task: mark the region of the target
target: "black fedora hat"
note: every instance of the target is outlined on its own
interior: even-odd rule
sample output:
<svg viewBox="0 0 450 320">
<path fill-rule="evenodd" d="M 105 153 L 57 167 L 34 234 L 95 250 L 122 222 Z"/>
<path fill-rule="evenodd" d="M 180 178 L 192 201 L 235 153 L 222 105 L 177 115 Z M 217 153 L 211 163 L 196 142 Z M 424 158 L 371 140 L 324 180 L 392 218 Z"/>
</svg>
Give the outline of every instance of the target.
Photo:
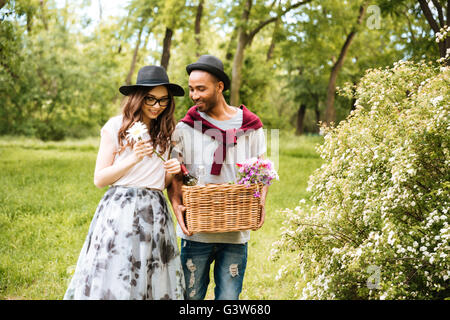
<svg viewBox="0 0 450 320">
<path fill-rule="evenodd" d="M 135 90 L 140 87 L 153 87 L 161 85 L 166 85 L 174 96 L 184 96 L 184 89 L 180 86 L 176 84 L 170 83 L 168 76 L 164 68 L 159 66 L 144 66 L 138 71 L 137 80 L 135 85 L 128 85 L 122 86 L 118 89 L 123 95 L 128 95 Z"/>
<path fill-rule="evenodd" d="M 224 69 L 222 61 L 216 57 L 211 55 L 203 55 L 199 57 L 197 62 L 190 64 L 186 67 L 187 73 L 190 74 L 194 70 L 202 70 L 210 73 L 214 75 L 221 81 L 224 83 L 224 91 L 228 90 L 230 86 L 230 79 L 224 71 Z"/>
</svg>

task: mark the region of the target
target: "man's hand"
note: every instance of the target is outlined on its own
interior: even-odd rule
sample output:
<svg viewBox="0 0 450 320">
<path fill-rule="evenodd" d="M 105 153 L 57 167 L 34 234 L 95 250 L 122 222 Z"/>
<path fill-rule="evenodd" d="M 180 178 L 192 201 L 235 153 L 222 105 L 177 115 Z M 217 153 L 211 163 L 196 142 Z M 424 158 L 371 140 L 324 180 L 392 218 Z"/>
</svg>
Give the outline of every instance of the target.
<svg viewBox="0 0 450 320">
<path fill-rule="evenodd" d="M 261 207 L 260 222 L 256 228 L 256 230 L 260 229 L 263 226 L 265 219 L 266 214 L 265 209 L 265 204 L 268 191 L 268 187 L 266 184 L 262 189 L 260 207 Z"/>
<path fill-rule="evenodd" d="M 182 203 L 182 179 L 180 174 L 173 176 L 172 182 L 169 185 L 167 189 L 167 193 L 173 209 L 175 216 L 180 227 L 184 234 L 190 237 L 193 233 L 189 232 L 186 226 L 184 216 L 185 218 L 186 207 Z"/>
<path fill-rule="evenodd" d="M 177 205 L 176 207 L 175 205 L 174 212 L 176 217 L 179 225 L 183 232 L 184 233 L 188 236 L 190 236 L 194 233 L 188 231 L 187 226 L 186 228 L 185 222 L 184 215 L 185 217 L 186 207 L 183 205 Z"/>
<path fill-rule="evenodd" d="M 265 214 L 266 216 L 265 209 L 265 204 L 262 203 L 260 206 L 261 208 L 260 221 L 256 228 L 256 230 L 260 229 L 263 225 L 265 220 Z"/>
</svg>

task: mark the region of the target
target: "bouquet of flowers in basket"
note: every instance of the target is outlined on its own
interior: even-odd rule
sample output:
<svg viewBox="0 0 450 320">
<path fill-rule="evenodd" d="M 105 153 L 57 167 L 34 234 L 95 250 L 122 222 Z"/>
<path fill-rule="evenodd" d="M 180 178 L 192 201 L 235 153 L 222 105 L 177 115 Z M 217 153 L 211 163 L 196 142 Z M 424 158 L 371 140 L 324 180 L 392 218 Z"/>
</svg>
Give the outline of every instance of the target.
<svg viewBox="0 0 450 320">
<path fill-rule="evenodd" d="M 237 180 L 237 184 L 243 184 L 249 186 L 253 184 L 263 183 L 265 185 L 271 185 L 274 179 L 278 180 L 279 177 L 275 169 L 273 164 L 270 160 L 266 159 L 255 158 L 251 158 L 241 163 L 236 164 L 238 168 Z M 255 197 L 260 197 L 260 193 L 258 189 L 254 194 Z"/>
</svg>

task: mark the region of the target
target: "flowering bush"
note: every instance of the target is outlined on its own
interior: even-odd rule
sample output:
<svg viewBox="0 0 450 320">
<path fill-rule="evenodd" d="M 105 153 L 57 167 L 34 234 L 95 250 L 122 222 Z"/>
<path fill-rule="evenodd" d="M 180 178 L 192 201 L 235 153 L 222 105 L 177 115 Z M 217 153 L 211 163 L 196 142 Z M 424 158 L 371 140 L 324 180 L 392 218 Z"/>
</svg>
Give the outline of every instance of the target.
<svg viewBox="0 0 450 320">
<path fill-rule="evenodd" d="M 440 29 L 440 30 L 436 35 L 436 40 L 435 40 L 437 43 L 442 42 L 447 38 L 449 33 L 450 33 L 450 26 L 447 26 L 447 25 Z"/>
<path fill-rule="evenodd" d="M 281 239 L 273 244 L 271 258 L 276 259 L 284 249 L 298 252 L 298 260 L 290 262 L 280 270 L 279 278 L 286 273 L 299 272 L 304 277 L 296 285 L 302 299 L 440 299 L 450 296 L 449 286 L 450 268 L 449 255 L 449 220 L 450 154 L 449 93 L 450 69 L 427 63 L 416 63 L 400 61 L 391 68 L 368 70 L 356 88 L 357 107 L 338 127 L 325 129 L 325 143 L 317 148 L 325 163 L 310 177 L 308 189 L 311 194 L 310 202 L 303 201 L 294 209 L 287 209 Z M 349 94 L 353 90 L 349 85 L 340 92 Z"/>
<path fill-rule="evenodd" d="M 240 164 L 236 164 L 238 167 L 237 184 L 244 184 L 248 186 L 251 184 L 263 183 L 265 185 L 271 185 L 273 179 L 279 180 L 278 175 L 274 168 L 273 164 L 270 160 L 257 158 L 251 158 Z M 254 194 L 255 197 L 259 197 L 261 195 L 258 189 Z"/>
</svg>

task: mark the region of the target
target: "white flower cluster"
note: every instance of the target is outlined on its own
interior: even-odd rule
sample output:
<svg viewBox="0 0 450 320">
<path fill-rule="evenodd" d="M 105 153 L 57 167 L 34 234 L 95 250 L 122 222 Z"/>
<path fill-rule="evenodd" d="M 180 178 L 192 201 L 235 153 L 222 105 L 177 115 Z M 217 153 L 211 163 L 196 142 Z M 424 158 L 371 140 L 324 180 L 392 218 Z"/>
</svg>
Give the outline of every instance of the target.
<svg viewBox="0 0 450 320">
<path fill-rule="evenodd" d="M 283 259 L 284 250 L 298 252 L 296 263 L 285 263 L 276 279 L 281 279 L 284 274 L 297 274 L 299 278 L 296 286 L 300 291 L 297 296 L 304 299 L 418 299 L 443 298 L 448 289 L 450 273 L 450 230 L 449 226 L 450 192 L 450 120 L 449 94 L 450 69 L 423 62 L 400 61 L 391 68 L 369 70 L 356 89 L 357 107 L 347 119 L 334 128 L 325 129 L 324 144 L 317 148 L 325 163 L 310 177 L 308 189 L 311 194 L 309 201 L 302 200 L 296 208 L 283 210 L 284 219 L 281 239 L 273 244 L 271 259 Z"/>
<path fill-rule="evenodd" d="M 449 60 L 450 56 L 450 48 L 447 48 L 446 53 L 447 54 L 443 57 L 437 60 L 437 62 L 445 65 L 445 64 L 448 58 Z"/>
<path fill-rule="evenodd" d="M 442 28 L 440 30 L 437 34 L 436 32 L 436 42 L 438 43 L 444 41 L 450 32 L 450 27 L 446 25 Z"/>
</svg>

